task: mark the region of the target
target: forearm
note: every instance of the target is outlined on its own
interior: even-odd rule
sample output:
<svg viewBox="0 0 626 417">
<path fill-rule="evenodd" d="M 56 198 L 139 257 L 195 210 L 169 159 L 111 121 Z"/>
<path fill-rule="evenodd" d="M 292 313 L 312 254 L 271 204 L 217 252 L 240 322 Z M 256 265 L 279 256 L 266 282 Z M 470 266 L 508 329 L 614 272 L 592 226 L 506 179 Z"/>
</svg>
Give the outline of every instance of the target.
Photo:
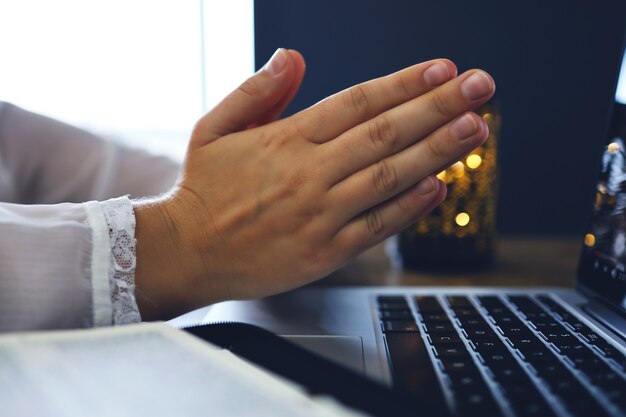
<svg viewBox="0 0 626 417">
<path fill-rule="evenodd" d="M 89 132 L 25 110 L 10 104 L 0 102 L 0 200 L 23 204 L 51 204 L 65 202 L 80 202 L 92 200 L 104 200 L 122 195 L 129 195 L 133 198 L 156 195 L 167 191 L 177 180 L 180 170 L 179 164 L 163 156 L 157 156 L 143 150 L 131 148 L 105 139 Z"/>
<path fill-rule="evenodd" d="M 104 225 L 101 208 L 87 204 L 64 204 L 44 206 L 26 206 L 0 203 L 0 330 L 6 331 L 11 330 L 88 327 L 95 325 L 111 324 L 111 303 L 108 288 L 108 268 L 100 253 L 103 247 L 93 231 L 101 229 L 101 236 L 106 230 L 106 226 L 98 228 L 97 223 Z M 104 298 L 101 293 L 102 287 L 107 292 Z"/>
</svg>

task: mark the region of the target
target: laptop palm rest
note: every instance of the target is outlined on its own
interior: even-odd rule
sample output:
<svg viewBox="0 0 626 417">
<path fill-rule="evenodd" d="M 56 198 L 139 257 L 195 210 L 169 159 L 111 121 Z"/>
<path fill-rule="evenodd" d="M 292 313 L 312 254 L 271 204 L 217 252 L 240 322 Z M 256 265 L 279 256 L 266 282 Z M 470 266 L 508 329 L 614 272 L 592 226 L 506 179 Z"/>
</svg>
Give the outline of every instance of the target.
<svg viewBox="0 0 626 417">
<path fill-rule="evenodd" d="M 354 371 L 364 374 L 365 369 L 362 338 L 357 336 L 313 335 L 284 335 L 283 337 L 292 342 L 302 347 L 328 359 L 343 365 Z"/>
</svg>

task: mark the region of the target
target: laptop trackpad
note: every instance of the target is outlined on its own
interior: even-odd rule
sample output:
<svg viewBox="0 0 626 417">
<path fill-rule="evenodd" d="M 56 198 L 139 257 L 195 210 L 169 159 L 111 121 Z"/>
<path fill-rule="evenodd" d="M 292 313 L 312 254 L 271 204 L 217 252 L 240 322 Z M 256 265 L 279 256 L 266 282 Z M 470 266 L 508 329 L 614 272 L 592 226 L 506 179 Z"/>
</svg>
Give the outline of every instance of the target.
<svg viewBox="0 0 626 417">
<path fill-rule="evenodd" d="M 285 335 L 283 337 L 300 346 L 333 361 L 337 362 L 351 369 L 360 373 L 365 373 L 364 365 L 363 344 L 361 337 L 355 336 L 311 335 Z"/>
</svg>

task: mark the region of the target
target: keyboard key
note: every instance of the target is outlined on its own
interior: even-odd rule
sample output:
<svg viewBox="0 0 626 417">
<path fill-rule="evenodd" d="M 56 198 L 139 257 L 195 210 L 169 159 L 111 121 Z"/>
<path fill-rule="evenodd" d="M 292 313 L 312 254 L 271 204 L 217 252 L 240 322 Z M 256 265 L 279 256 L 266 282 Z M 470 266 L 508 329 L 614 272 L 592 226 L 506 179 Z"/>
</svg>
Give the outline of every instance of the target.
<svg viewBox="0 0 626 417">
<path fill-rule="evenodd" d="M 484 340 L 489 337 L 492 338 L 497 338 L 495 333 L 489 326 L 485 325 L 477 325 L 475 326 L 463 326 L 463 329 L 470 339 L 475 338 L 479 340 Z"/>
<path fill-rule="evenodd" d="M 492 317 L 497 325 L 499 326 L 503 326 L 522 325 L 522 323 L 518 318 L 511 314 L 507 313 L 505 313 L 505 314 L 493 316 L 492 314 Z"/>
<path fill-rule="evenodd" d="M 448 302 L 449 305 L 454 308 L 455 307 L 473 307 L 473 306 L 470 300 L 465 296 L 447 296 L 446 298 Z"/>
<path fill-rule="evenodd" d="M 382 322 L 382 326 L 383 332 L 387 333 L 396 332 L 405 332 L 418 333 L 419 329 L 417 325 L 414 321 L 398 320 L 387 320 Z"/>
<path fill-rule="evenodd" d="M 480 317 L 479 313 L 475 308 L 471 307 L 457 307 L 459 308 L 454 308 L 453 310 L 458 319 Z"/>
<path fill-rule="evenodd" d="M 456 357 L 440 358 L 443 366 L 444 372 L 459 372 L 472 371 L 476 369 L 473 359 L 469 356 L 465 357 Z"/>
<path fill-rule="evenodd" d="M 403 296 L 397 295 L 399 296 L 379 296 L 377 297 L 377 301 L 380 305 L 382 303 L 403 304 L 407 304 L 406 298 Z"/>
<path fill-rule="evenodd" d="M 421 312 L 421 317 L 423 322 L 436 321 L 450 321 L 449 317 L 444 313 L 427 313 Z"/>
<path fill-rule="evenodd" d="M 609 417 L 608 413 L 588 391 L 580 391 L 566 395 L 563 399 L 563 403 L 574 416 L 587 417 L 593 416 L 594 417 Z"/>
<path fill-rule="evenodd" d="M 515 338 L 524 337 L 534 337 L 533 333 L 524 325 L 521 323 L 517 324 L 505 325 L 498 325 L 505 336 L 510 338 L 517 337 Z"/>
<path fill-rule="evenodd" d="M 508 351 L 504 345 L 500 340 L 483 340 L 481 341 L 475 341 L 477 342 L 472 341 L 477 351 L 482 354 L 483 352 L 488 353 L 500 353 L 504 354 Z"/>
<path fill-rule="evenodd" d="M 479 316 L 475 316 L 477 317 L 471 316 L 473 317 L 463 317 L 459 319 L 459 323 L 460 322 L 462 327 L 468 327 L 482 325 L 486 325 L 486 324 L 485 320 L 481 317 Z"/>
<path fill-rule="evenodd" d="M 414 298 L 421 313 L 428 312 L 439 314 L 445 314 L 444 310 L 438 300 L 433 296 L 418 296 Z"/>
<path fill-rule="evenodd" d="M 574 356 L 574 359 L 571 360 L 576 368 L 584 372 L 591 371 L 595 368 L 600 368 L 605 366 L 608 367 L 601 359 L 595 356 L 584 356 Z"/>
<path fill-rule="evenodd" d="M 513 345 L 513 347 L 519 350 L 523 353 L 527 351 L 538 349 L 545 346 L 534 336 L 521 336 L 517 336 L 509 337 L 509 339 Z"/>
<path fill-rule="evenodd" d="M 452 344 L 446 344 L 438 345 L 435 349 L 436 353 L 439 358 L 462 357 L 470 357 L 470 356 L 465 345 L 461 343 L 456 344 L 450 343 Z"/>
<path fill-rule="evenodd" d="M 540 322 L 544 322 L 547 320 L 552 320 L 552 318 L 548 313 L 541 311 L 539 312 L 525 312 L 523 313 L 527 320 L 528 320 L 533 323 Z"/>
<path fill-rule="evenodd" d="M 438 333 L 429 335 L 429 337 L 433 345 L 438 346 L 438 345 L 457 344 L 462 344 L 462 340 L 460 338 L 457 333 Z"/>
<path fill-rule="evenodd" d="M 600 352 L 604 354 L 604 356 L 615 361 L 618 365 L 622 367 L 623 370 L 626 370 L 626 356 L 622 353 L 616 348 L 603 339 L 598 339 L 594 345 Z"/>
<path fill-rule="evenodd" d="M 480 353 L 481 356 L 486 365 L 492 370 L 497 368 L 498 370 L 506 368 L 510 368 L 519 367 L 519 365 L 507 350 L 506 353 Z"/>
<path fill-rule="evenodd" d="M 399 387 L 427 399 L 432 399 L 434 403 L 441 402 L 443 405 L 442 392 L 432 362 L 423 340 L 417 333 L 386 333 L 385 338 L 390 360 L 394 386 Z"/>
<path fill-rule="evenodd" d="M 610 391 L 616 388 L 623 388 L 626 392 L 626 382 L 614 371 L 608 367 L 600 367 L 585 373 L 589 378 L 591 383 L 596 386 L 600 389 L 604 391 Z"/>
<path fill-rule="evenodd" d="M 448 372 L 447 374 L 450 379 L 452 385 L 452 389 L 457 392 L 465 391 L 477 387 L 481 387 L 485 385 L 484 379 L 480 373 L 477 368 L 464 371 L 456 371 Z"/>
<path fill-rule="evenodd" d="M 549 350 L 543 346 L 530 349 L 526 350 L 522 353 L 524 357 L 524 360 L 528 362 L 532 365 L 536 367 L 543 366 L 541 365 L 550 362 L 554 359 L 554 353 Z"/>
<path fill-rule="evenodd" d="M 380 312 L 380 318 L 390 320 L 413 320 L 413 315 L 410 310 L 384 310 Z"/>
<path fill-rule="evenodd" d="M 443 321 L 437 322 L 433 321 L 425 322 L 426 328 L 428 333 L 456 333 L 455 329 L 450 321 Z"/>
<path fill-rule="evenodd" d="M 558 359 L 554 358 L 551 360 L 547 361 L 539 366 L 533 366 L 535 369 L 539 377 L 540 377 L 547 381 L 551 381 L 558 380 L 566 378 L 573 378 L 572 374 Z"/>
<path fill-rule="evenodd" d="M 504 366 L 496 367 L 490 370 L 493 375 L 494 379 L 499 383 L 504 386 L 508 386 L 509 384 L 513 384 L 520 380 L 524 378 L 528 378 L 527 376 L 520 366 L 516 363 L 511 363 L 511 366 Z"/>
<path fill-rule="evenodd" d="M 503 415 L 501 411 L 488 388 L 483 382 L 482 384 L 468 386 L 455 392 L 455 400 L 457 403 L 457 408 L 459 416 L 498 416 Z"/>
<path fill-rule="evenodd" d="M 509 295 L 507 298 L 513 304 L 522 312 L 528 311 L 529 312 L 539 312 L 544 311 L 533 299 L 528 296 Z"/>
<path fill-rule="evenodd" d="M 503 387 L 505 396 L 509 401 L 516 415 L 522 417 L 534 417 L 555 416 L 555 414 L 529 378 L 525 377 L 514 383 L 509 386 Z"/>
<path fill-rule="evenodd" d="M 491 307 L 500 307 L 504 306 L 503 302 L 496 296 L 480 296 L 478 298 L 480 302 L 484 307 L 488 309 Z"/>
<path fill-rule="evenodd" d="M 379 311 L 411 311 L 406 303 L 403 304 L 399 303 L 379 303 L 378 305 Z"/>
<path fill-rule="evenodd" d="M 501 383 L 504 393 L 507 398 L 515 403 L 517 403 L 522 400 L 539 397 L 541 396 L 531 380 L 525 374 L 520 374 L 518 380 L 509 380 L 505 383 Z"/>
</svg>

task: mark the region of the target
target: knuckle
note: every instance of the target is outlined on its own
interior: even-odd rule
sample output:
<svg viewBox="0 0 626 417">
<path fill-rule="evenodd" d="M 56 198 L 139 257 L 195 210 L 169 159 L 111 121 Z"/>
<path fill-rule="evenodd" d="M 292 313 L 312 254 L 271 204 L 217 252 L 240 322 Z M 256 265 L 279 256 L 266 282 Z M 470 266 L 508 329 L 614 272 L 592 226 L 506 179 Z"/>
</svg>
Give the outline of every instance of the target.
<svg viewBox="0 0 626 417">
<path fill-rule="evenodd" d="M 367 231 L 373 235 L 378 235 L 382 233 L 385 229 L 383 219 L 381 214 L 378 209 L 371 209 L 365 216 L 365 220 Z"/>
<path fill-rule="evenodd" d="M 370 122 L 368 127 L 369 131 L 369 137 L 370 139 L 376 147 L 381 147 L 386 150 L 393 150 L 396 145 L 398 136 L 397 133 L 397 129 L 394 123 L 392 123 L 389 117 L 382 115 Z"/>
<path fill-rule="evenodd" d="M 348 100 L 348 105 L 355 111 L 359 113 L 367 111 L 370 106 L 369 101 L 369 97 L 365 86 L 361 84 L 362 85 L 357 85 L 349 89 Z"/>
<path fill-rule="evenodd" d="M 293 134 L 298 138 L 305 141 L 309 142 L 313 142 L 315 141 L 311 134 L 308 133 L 308 130 L 304 124 L 303 121 L 297 118 L 290 118 L 290 126 L 293 131 Z"/>
<path fill-rule="evenodd" d="M 270 154 L 271 158 L 275 157 L 274 153 L 288 145 L 293 139 L 293 131 L 286 125 L 278 122 L 273 129 L 259 129 L 257 139 L 263 149 Z"/>
<path fill-rule="evenodd" d="M 382 194 L 386 194 L 392 192 L 397 188 L 398 184 L 398 177 L 396 169 L 390 164 L 386 161 L 382 159 L 377 165 L 374 170 L 373 180 L 375 189 Z"/>
<path fill-rule="evenodd" d="M 446 157 L 446 153 L 440 141 L 434 139 L 434 138 L 430 138 L 425 141 L 431 156 L 438 160 L 447 158 Z"/>
<path fill-rule="evenodd" d="M 248 96 L 256 96 L 260 94 L 261 89 L 257 81 L 253 78 L 249 78 L 241 84 L 238 88 L 238 90 Z"/>
<path fill-rule="evenodd" d="M 395 204 L 401 213 L 406 214 L 413 214 L 416 210 L 418 203 L 419 202 L 415 201 L 417 197 L 417 193 L 409 193 L 409 195 L 405 195 L 400 197 L 395 200 Z"/>
<path fill-rule="evenodd" d="M 401 76 L 394 77 L 393 84 L 394 88 L 398 93 L 407 97 L 411 97 L 413 96 L 412 92 L 412 88 L 410 87 L 409 82 L 406 78 L 400 75 Z"/>
<path fill-rule="evenodd" d="M 439 114 L 447 118 L 451 117 L 455 114 L 448 98 L 441 91 L 435 90 L 432 97 L 432 102 L 435 109 Z"/>
</svg>

